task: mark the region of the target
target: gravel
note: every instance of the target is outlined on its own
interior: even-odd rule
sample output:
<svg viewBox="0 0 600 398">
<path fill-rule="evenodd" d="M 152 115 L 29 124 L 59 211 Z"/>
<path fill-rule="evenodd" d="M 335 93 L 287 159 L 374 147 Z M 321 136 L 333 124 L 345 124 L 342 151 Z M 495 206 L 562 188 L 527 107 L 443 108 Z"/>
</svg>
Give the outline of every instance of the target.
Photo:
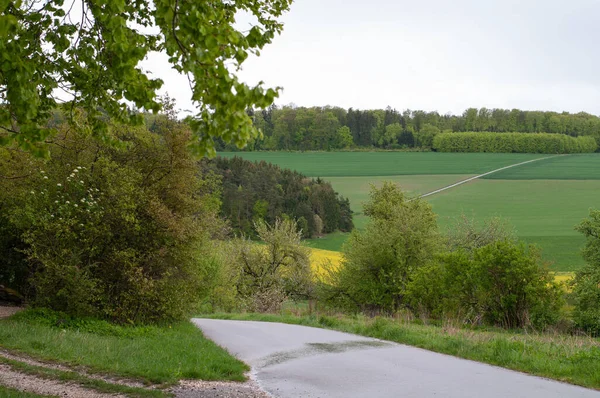
<svg viewBox="0 0 600 398">
<path fill-rule="evenodd" d="M 79 386 L 71 384 L 58 382 L 58 381 L 43 379 L 13 371 L 8 365 L 0 365 L 0 384 L 20 391 L 25 391 L 37 394 L 58 396 L 68 398 L 104 398 L 108 397 L 121 398 L 126 396 L 114 394 L 105 394 L 83 388 Z"/>
<path fill-rule="evenodd" d="M 272 396 L 261 389 L 255 381 L 249 381 L 244 383 L 224 382 L 185 381 L 181 381 L 179 386 L 171 390 L 177 398 L 195 398 L 199 397 L 206 398 L 268 398 Z"/>
<path fill-rule="evenodd" d="M 11 316 L 17 312 L 18 312 L 24 309 L 22 307 L 10 306 L 0 306 L 0 319 L 5 318 Z"/>
</svg>

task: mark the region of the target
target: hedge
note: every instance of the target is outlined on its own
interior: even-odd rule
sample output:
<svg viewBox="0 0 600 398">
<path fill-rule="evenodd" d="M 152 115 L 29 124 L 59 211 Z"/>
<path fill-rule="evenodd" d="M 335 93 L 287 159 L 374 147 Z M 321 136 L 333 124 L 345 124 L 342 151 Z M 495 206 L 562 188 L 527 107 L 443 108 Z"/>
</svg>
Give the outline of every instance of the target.
<svg viewBox="0 0 600 398">
<path fill-rule="evenodd" d="M 581 153 L 591 153 L 599 149 L 595 139 L 589 136 L 573 137 L 561 134 L 535 133 L 501 133 L 479 132 L 464 132 L 462 133 L 443 133 L 436 136 L 433 141 L 433 149 L 440 152 L 480 152 L 503 153 L 537 153 L 558 154 Z"/>
</svg>

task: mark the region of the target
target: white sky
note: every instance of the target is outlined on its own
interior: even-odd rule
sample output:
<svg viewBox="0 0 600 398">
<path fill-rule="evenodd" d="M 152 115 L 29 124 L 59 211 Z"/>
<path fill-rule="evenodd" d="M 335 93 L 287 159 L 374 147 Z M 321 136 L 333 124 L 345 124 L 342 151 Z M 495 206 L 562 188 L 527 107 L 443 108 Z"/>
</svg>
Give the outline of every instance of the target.
<svg viewBox="0 0 600 398">
<path fill-rule="evenodd" d="M 253 84 L 263 79 L 268 86 L 281 86 L 285 89 L 276 104 L 293 103 L 300 106 L 320 106 L 327 105 L 365 109 L 392 107 L 400 110 L 407 109 L 459 113 L 470 107 L 509 108 L 600 113 L 600 53 L 596 50 L 600 31 L 600 0 L 354 0 L 297 0 L 284 18 L 285 31 L 263 50 L 261 57 L 248 59 L 240 75 L 243 80 Z M 164 91 L 175 97 L 181 109 L 192 109 L 187 81 L 170 70 L 164 57 L 157 56 L 146 62 L 145 67 L 165 80 Z"/>
</svg>

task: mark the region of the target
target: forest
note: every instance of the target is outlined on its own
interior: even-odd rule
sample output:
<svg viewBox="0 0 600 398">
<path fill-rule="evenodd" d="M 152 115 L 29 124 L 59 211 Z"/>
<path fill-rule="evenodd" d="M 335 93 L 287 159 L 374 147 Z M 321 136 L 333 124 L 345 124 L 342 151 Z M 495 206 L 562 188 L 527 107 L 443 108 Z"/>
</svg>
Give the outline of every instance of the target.
<svg viewBox="0 0 600 398">
<path fill-rule="evenodd" d="M 297 172 L 265 162 L 251 162 L 238 157 L 230 159 L 219 157 L 213 160 L 204 159 L 200 164 L 204 174 L 215 173 L 222 178 L 222 203 L 220 215 L 229 221 L 231 227 L 235 233 L 255 237 L 255 223 L 260 220 L 272 224 L 279 218 L 296 220 L 299 230 L 304 238 L 316 237 L 339 230 L 347 233 L 353 229 L 352 213 L 349 200 L 339 196 L 333 189 L 330 183 L 320 179 L 311 179 Z"/>
<path fill-rule="evenodd" d="M 405 149 L 416 148 L 428 150 L 433 149 L 433 139 L 437 134 L 451 132 L 479 132 L 502 133 L 512 132 L 560 134 L 574 137 L 585 136 L 593 137 L 600 144 L 600 117 L 582 112 L 576 114 L 512 109 L 469 108 L 460 115 L 442 114 L 435 111 L 431 112 L 406 110 L 401 112 L 391 108 L 371 110 L 345 109 L 338 107 L 298 107 L 289 105 L 280 107 L 272 106 L 263 110 L 248 109 L 247 113 L 252 118 L 254 125 L 262 131 L 262 136 L 250 140 L 244 150 L 332 150 L 356 148 Z M 233 144 L 225 144 L 220 138 L 216 143 L 217 150 L 240 150 Z"/>
</svg>

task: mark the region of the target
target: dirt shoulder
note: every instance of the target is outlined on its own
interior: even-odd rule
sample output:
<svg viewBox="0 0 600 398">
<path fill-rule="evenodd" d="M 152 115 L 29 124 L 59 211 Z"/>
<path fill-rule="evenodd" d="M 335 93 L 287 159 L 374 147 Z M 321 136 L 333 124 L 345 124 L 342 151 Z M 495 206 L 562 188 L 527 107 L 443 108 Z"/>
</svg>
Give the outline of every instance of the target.
<svg viewBox="0 0 600 398">
<path fill-rule="evenodd" d="M 0 306 L 0 319 L 8 317 L 24 309 L 22 308 L 24 307 L 11 306 Z"/>
</svg>

